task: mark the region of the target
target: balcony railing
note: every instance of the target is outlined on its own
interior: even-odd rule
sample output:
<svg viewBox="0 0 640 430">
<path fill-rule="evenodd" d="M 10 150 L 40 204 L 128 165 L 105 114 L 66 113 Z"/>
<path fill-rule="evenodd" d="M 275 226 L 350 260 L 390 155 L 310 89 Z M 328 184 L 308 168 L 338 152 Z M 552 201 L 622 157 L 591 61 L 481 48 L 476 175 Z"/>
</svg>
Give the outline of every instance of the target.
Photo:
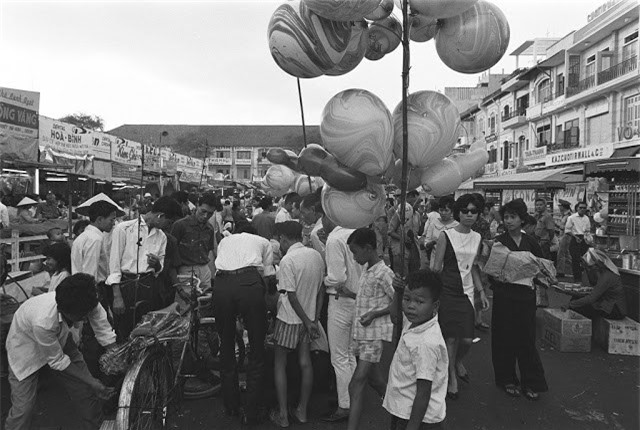
<svg viewBox="0 0 640 430">
<path fill-rule="evenodd" d="M 571 97 L 572 96 L 584 91 L 595 86 L 596 84 L 596 76 L 597 75 L 593 74 L 580 81 L 574 86 L 567 87 L 567 96 Z"/>
<path fill-rule="evenodd" d="M 515 117 L 522 116 L 526 116 L 526 108 L 520 108 L 522 109 L 517 109 L 510 112 L 506 114 L 502 114 L 501 118 L 503 122 Z"/>
<path fill-rule="evenodd" d="M 612 80 L 630 72 L 637 69 L 637 56 L 633 56 L 624 61 L 598 73 L 598 84 L 602 84 Z"/>
<path fill-rule="evenodd" d="M 563 143 L 555 143 L 547 145 L 547 153 L 553 153 L 560 152 L 571 149 L 576 148 L 580 146 L 579 142 L 567 142 Z"/>
</svg>

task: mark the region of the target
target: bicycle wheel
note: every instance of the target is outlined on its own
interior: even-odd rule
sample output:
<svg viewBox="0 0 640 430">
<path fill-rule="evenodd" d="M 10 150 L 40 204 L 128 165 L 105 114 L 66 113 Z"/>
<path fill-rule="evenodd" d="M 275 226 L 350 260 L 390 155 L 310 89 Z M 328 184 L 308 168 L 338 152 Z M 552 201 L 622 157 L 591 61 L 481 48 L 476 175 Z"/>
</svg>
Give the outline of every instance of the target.
<svg viewBox="0 0 640 430">
<path fill-rule="evenodd" d="M 185 399 L 199 399 L 217 395 L 221 390 L 221 381 L 219 373 L 218 355 L 220 342 L 214 318 L 201 318 L 197 332 L 193 334 L 193 347 L 198 365 L 197 377 L 204 383 L 185 384 L 183 394 Z"/>
<path fill-rule="evenodd" d="M 167 419 L 173 381 L 173 371 L 170 357 L 162 347 L 153 347 L 148 349 L 126 374 L 121 390 L 116 418 L 116 429 L 121 430 L 158 430 L 167 428 Z"/>
</svg>

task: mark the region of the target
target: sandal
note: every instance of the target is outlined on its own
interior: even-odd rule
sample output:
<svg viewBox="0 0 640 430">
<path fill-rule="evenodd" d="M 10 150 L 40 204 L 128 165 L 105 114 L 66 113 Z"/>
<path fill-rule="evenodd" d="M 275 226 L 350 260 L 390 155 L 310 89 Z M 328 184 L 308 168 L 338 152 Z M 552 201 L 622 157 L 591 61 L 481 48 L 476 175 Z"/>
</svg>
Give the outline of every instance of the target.
<svg viewBox="0 0 640 430">
<path fill-rule="evenodd" d="M 525 388 L 524 391 L 524 395 L 527 400 L 536 401 L 540 399 L 539 393 L 538 393 L 533 390 L 529 388 Z"/>
<path fill-rule="evenodd" d="M 280 413 L 276 410 L 272 410 L 269 415 L 269 418 L 272 423 L 277 427 L 282 428 L 288 428 L 289 426 L 289 422 L 285 419 L 281 418 Z"/>
<path fill-rule="evenodd" d="M 508 384 L 503 387 L 505 392 L 510 396 L 513 397 L 519 397 L 521 396 L 521 392 L 519 388 L 514 384 Z"/>
</svg>

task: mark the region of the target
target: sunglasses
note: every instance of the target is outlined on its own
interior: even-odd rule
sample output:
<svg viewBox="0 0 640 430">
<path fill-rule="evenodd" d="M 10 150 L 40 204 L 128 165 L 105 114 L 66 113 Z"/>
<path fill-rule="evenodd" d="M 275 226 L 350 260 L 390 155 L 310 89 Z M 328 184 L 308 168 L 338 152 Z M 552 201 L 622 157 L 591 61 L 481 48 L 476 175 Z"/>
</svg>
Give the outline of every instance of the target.
<svg viewBox="0 0 640 430">
<path fill-rule="evenodd" d="M 479 212 L 479 210 L 477 209 L 460 209 L 460 213 L 465 214 L 478 214 Z"/>
</svg>

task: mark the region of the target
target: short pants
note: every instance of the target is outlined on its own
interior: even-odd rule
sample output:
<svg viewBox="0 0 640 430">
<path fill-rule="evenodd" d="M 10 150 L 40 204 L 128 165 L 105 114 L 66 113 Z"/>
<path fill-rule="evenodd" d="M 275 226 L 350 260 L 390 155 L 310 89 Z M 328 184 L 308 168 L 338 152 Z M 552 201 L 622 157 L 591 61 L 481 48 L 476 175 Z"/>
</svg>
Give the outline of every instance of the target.
<svg viewBox="0 0 640 430">
<path fill-rule="evenodd" d="M 309 343 L 310 339 L 307 331 L 303 324 L 289 324 L 277 319 L 276 320 L 273 336 L 274 344 L 289 349 L 296 349 L 300 343 L 304 342 Z"/>
</svg>

